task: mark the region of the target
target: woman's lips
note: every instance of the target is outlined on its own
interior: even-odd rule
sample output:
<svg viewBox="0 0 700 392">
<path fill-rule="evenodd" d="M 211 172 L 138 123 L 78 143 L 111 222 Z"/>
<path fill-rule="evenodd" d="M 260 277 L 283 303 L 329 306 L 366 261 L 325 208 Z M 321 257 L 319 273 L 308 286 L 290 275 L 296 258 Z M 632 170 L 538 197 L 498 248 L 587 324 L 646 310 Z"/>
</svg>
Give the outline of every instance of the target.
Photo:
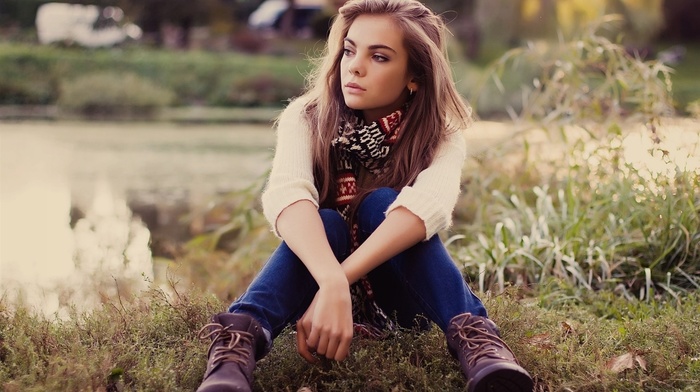
<svg viewBox="0 0 700 392">
<path fill-rule="evenodd" d="M 345 85 L 347 92 L 350 93 L 360 93 L 365 91 L 366 90 L 359 85 L 355 83 L 349 83 Z"/>
</svg>

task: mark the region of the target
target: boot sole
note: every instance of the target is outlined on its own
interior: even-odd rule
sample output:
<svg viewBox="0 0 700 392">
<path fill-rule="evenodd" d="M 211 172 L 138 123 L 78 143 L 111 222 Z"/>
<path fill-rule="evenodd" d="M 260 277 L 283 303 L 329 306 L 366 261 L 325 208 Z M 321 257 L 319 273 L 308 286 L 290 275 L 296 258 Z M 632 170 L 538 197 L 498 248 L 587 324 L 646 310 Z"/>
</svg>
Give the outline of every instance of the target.
<svg viewBox="0 0 700 392">
<path fill-rule="evenodd" d="M 530 376 L 524 369 L 517 365 L 513 364 L 500 364 L 490 366 L 480 370 L 468 383 L 468 392 L 533 392 L 533 382 Z"/>
</svg>

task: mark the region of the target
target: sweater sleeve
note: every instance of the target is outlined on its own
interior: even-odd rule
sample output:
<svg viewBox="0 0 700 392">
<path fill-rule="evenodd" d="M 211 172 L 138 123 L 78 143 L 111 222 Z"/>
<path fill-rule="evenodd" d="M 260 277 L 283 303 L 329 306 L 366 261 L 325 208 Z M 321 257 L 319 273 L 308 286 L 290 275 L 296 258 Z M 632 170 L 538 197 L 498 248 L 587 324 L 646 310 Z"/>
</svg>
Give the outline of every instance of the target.
<svg viewBox="0 0 700 392">
<path fill-rule="evenodd" d="M 301 200 L 308 200 L 318 207 L 319 203 L 319 195 L 314 184 L 311 143 L 311 130 L 303 116 L 304 103 L 302 99 L 296 99 L 285 108 L 280 117 L 276 129 L 277 139 L 271 171 L 264 191 L 261 198 L 264 214 L 275 234 L 279 236 L 276 225 L 278 217 L 285 208 L 294 203 Z"/>
<path fill-rule="evenodd" d="M 422 219 L 426 228 L 426 235 L 425 240 L 429 239 L 439 231 L 449 227 L 452 223 L 452 214 L 460 192 L 460 181 L 466 153 L 466 143 L 462 130 L 451 133 L 439 148 L 431 165 L 420 173 L 413 184 L 402 189 L 397 198 L 387 209 L 387 214 L 398 207 L 404 207 Z"/>
</svg>

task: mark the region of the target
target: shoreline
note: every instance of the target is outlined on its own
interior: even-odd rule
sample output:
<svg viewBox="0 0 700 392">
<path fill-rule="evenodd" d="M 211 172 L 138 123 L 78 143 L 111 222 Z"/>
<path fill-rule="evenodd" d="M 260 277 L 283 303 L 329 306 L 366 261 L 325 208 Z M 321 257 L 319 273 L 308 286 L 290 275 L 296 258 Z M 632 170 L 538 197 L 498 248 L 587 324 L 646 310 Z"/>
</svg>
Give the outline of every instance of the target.
<svg viewBox="0 0 700 392">
<path fill-rule="evenodd" d="M 272 123 L 284 107 L 220 107 L 194 106 L 166 108 L 151 116 L 84 116 L 63 112 L 57 105 L 0 105 L 0 123 L 7 123 L 27 121 L 65 121 L 108 122 L 165 122 L 191 124 L 242 123 Z"/>
</svg>

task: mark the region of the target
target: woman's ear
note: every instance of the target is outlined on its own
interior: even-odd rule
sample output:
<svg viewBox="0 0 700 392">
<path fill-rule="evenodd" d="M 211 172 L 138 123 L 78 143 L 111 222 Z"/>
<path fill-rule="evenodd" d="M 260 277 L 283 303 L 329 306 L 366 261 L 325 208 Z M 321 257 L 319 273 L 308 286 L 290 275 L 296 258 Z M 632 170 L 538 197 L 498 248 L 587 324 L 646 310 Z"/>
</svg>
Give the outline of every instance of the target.
<svg viewBox="0 0 700 392">
<path fill-rule="evenodd" d="M 418 89 L 418 84 L 412 79 L 407 85 L 407 89 L 412 93 L 415 93 Z"/>
</svg>

